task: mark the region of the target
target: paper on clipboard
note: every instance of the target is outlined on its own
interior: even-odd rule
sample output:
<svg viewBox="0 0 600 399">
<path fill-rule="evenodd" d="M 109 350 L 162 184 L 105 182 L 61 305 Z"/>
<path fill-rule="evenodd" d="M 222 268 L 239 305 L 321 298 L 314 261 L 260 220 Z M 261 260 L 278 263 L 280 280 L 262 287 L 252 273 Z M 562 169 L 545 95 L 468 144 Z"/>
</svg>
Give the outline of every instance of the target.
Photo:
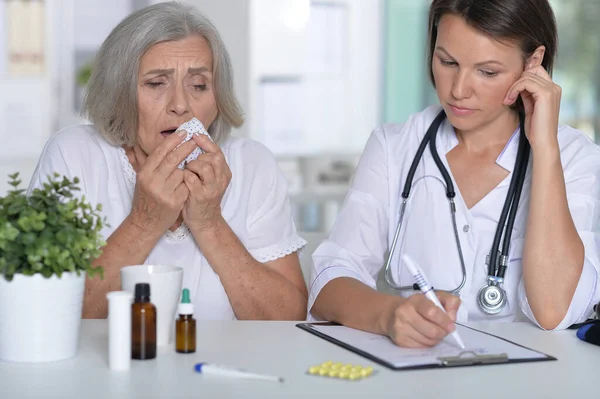
<svg viewBox="0 0 600 399">
<path fill-rule="evenodd" d="M 444 358 L 460 357 L 465 351 L 454 346 L 450 343 L 443 341 L 435 347 L 424 349 L 414 349 L 398 347 L 386 336 L 361 331 L 343 326 L 326 323 L 306 323 L 302 328 L 319 336 L 360 354 L 391 368 L 396 369 L 407 369 L 444 366 Z M 466 346 L 466 350 L 475 356 L 479 355 L 502 354 L 509 362 L 517 362 L 547 360 L 556 360 L 549 356 L 495 336 L 461 325 L 457 324 L 457 329 Z"/>
</svg>

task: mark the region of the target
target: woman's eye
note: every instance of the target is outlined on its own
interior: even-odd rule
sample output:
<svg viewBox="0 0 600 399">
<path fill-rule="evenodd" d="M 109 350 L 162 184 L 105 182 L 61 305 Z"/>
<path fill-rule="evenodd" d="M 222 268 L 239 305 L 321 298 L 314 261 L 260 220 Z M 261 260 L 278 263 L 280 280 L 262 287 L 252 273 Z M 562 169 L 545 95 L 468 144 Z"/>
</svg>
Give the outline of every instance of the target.
<svg viewBox="0 0 600 399">
<path fill-rule="evenodd" d="M 441 61 L 442 65 L 449 66 L 455 66 L 458 64 L 454 61 L 452 61 L 440 59 L 440 63 Z"/>
<path fill-rule="evenodd" d="M 157 88 L 164 84 L 163 82 L 148 82 L 147 85 L 152 88 Z"/>
<path fill-rule="evenodd" d="M 198 91 L 202 91 L 206 90 L 206 84 L 201 84 L 203 85 L 193 85 L 194 89 Z"/>
<path fill-rule="evenodd" d="M 493 77 L 497 75 L 497 72 L 489 71 L 485 70 L 481 70 L 481 73 L 486 77 Z"/>
</svg>

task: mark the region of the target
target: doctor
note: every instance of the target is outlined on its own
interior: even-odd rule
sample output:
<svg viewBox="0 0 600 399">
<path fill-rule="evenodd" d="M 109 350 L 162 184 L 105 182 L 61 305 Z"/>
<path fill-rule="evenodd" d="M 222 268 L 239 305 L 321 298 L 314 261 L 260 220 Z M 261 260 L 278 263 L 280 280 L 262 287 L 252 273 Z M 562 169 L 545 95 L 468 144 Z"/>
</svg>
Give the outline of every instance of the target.
<svg viewBox="0 0 600 399">
<path fill-rule="evenodd" d="M 397 345 L 408 347 L 428 347 L 436 344 L 455 328 L 453 321 L 514 321 L 528 319 L 545 330 L 563 329 L 590 316 L 593 304 L 599 301 L 598 276 L 600 262 L 600 149 L 581 132 L 558 124 L 561 90 L 550 78 L 557 46 L 556 20 L 547 0 L 433 0 L 429 13 L 429 47 L 430 75 L 441 103 L 411 116 L 403 125 L 384 125 L 373 131 L 357 168 L 353 183 L 331 235 L 314 253 L 308 307 L 313 318 L 335 321 L 354 328 L 390 336 Z M 424 270 L 447 312 L 441 311 L 411 286 L 415 282 L 400 257 L 408 253 Z M 384 275 L 387 256 L 392 251 L 386 278 L 399 295 L 390 295 L 376 291 L 376 280 Z M 434 130 L 420 157 L 416 154 L 428 130 Z M 408 177 L 411 164 L 416 163 L 411 182 Z M 399 226 L 405 197 L 406 205 Z M 437 166 L 434 151 L 439 157 Z"/>
</svg>

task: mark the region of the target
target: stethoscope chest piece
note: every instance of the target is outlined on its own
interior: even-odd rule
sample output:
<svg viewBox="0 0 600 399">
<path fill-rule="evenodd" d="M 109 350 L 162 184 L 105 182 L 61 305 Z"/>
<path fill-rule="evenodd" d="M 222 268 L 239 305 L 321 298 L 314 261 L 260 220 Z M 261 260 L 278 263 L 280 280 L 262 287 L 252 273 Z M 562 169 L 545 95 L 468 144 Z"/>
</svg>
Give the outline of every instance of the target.
<svg viewBox="0 0 600 399">
<path fill-rule="evenodd" d="M 502 311 L 505 306 L 507 301 L 506 297 L 506 293 L 504 289 L 497 285 L 493 284 L 488 284 L 480 289 L 477 296 L 478 304 L 481 310 L 487 314 L 493 315 L 497 314 Z"/>
</svg>

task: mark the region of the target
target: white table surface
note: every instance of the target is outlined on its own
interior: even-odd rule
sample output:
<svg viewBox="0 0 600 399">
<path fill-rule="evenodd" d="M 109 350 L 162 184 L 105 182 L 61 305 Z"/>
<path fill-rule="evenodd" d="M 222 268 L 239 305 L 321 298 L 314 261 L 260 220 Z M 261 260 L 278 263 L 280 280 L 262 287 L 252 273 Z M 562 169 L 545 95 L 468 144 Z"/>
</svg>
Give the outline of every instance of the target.
<svg viewBox="0 0 600 399">
<path fill-rule="evenodd" d="M 133 361 L 129 371 L 115 372 L 107 368 L 107 322 L 103 320 L 84 320 L 82 324 L 80 350 L 75 358 L 54 363 L 32 364 L 0 362 L 0 398 L 150 398 L 154 397 L 225 398 L 269 398 L 360 397 L 368 399 L 389 397 L 440 398 L 536 398 L 599 397 L 600 347 L 576 339 L 574 331 L 544 332 L 527 323 L 474 323 L 468 324 L 556 357 L 557 361 L 406 371 L 392 371 L 297 328 L 293 322 L 271 322 L 223 321 L 197 322 L 197 352 L 193 354 L 177 354 L 172 347 L 159 347 L 156 360 Z M 377 374 L 364 380 L 346 381 L 306 375 L 308 367 L 327 360 L 374 366 Z M 220 377 L 200 375 L 194 372 L 194 364 L 201 361 L 219 363 L 286 378 L 284 383 L 224 379 Z"/>
</svg>

